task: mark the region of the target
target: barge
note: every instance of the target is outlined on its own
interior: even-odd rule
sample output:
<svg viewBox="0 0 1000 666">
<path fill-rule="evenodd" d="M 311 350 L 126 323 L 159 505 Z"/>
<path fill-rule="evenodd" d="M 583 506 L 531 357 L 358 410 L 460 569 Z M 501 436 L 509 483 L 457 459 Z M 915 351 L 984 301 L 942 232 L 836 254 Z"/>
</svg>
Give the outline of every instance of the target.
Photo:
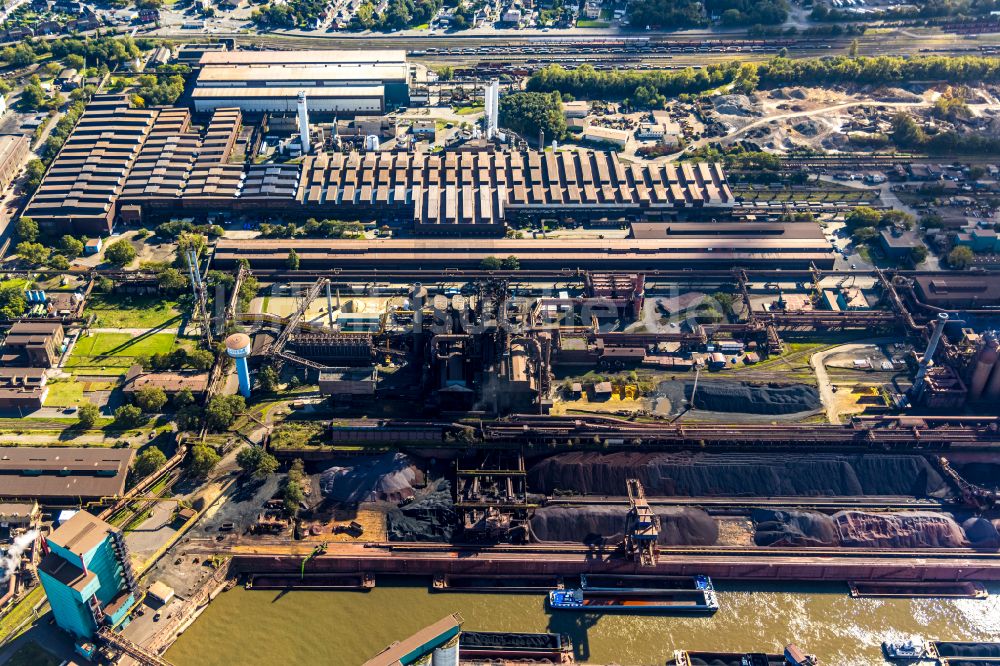
<svg viewBox="0 0 1000 666">
<path fill-rule="evenodd" d="M 990 642 L 967 642 L 927 641 L 915 635 L 905 641 L 893 642 L 883 642 L 882 647 L 886 657 L 891 661 L 905 663 L 915 662 L 925 660 L 931 661 L 939 666 L 983 666 L 1000 664 L 1000 643 Z"/>
<path fill-rule="evenodd" d="M 676 591 L 683 590 L 714 590 L 711 580 L 708 576 L 660 576 L 638 575 L 590 574 L 580 574 L 580 588 L 586 591 L 609 590 L 621 591 L 658 590 Z"/>
<path fill-rule="evenodd" d="M 820 663 L 814 655 L 807 655 L 793 643 L 785 646 L 784 653 L 734 652 L 692 651 L 676 650 L 671 660 L 667 661 L 667 666 L 816 666 Z"/>
<path fill-rule="evenodd" d="M 459 638 L 459 659 L 477 662 L 502 663 L 512 662 L 568 664 L 575 663 L 571 641 L 567 635 L 551 633 L 483 632 L 473 631 L 463 631 Z"/>
<path fill-rule="evenodd" d="M 294 574 L 268 573 L 248 575 L 245 586 L 246 589 L 290 589 L 313 590 L 352 590 L 367 591 L 375 587 L 375 579 L 373 574 L 346 574 L 308 573 L 304 575 Z"/>
<path fill-rule="evenodd" d="M 894 597 L 917 598 L 970 598 L 983 599 L 989 596 L 988 591 L 982 583 L 969 581 L 948 582 L 892 581 L 853 581 L 848 583 L 851 596 L 856 598 L 861 597 Z"/>
<path fill-rule="evenodd" d="M 657 590 L 653 589 L 621 590 L 586 590 L 578 589 L 550 590 L 548 597 L 548 606 L 554 610 L 571 610 L 591 612 L 626 612 L 715 613 L 719 607 L 713 590 Z"/>
<path fill-rule="evenodd" d="M 431 590 L 435 592 L 518 593 L 536 593 L 553 589 L 564 589 L 563 577 L 554 575 L 525 575 L 521 576 L 509 575 L 485 576 L 453 574 L 443 574 L 434 577 Z"/>
</svg>

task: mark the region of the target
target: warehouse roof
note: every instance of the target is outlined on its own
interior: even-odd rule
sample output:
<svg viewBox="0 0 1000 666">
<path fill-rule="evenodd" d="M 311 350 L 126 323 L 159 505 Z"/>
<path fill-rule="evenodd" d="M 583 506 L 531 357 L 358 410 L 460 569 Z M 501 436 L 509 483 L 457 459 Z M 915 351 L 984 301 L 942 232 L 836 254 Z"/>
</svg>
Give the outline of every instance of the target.
<svg viewBox="0 0 1000 666">
<path fill-rule="evenodd" d="M 782 238 L 791 239 L 824 239 L 823 231 L 818 224 L 809 222 L 787 223 L 756 223 L 735 221 L 737 222 L 634 222 L 630 224 L 632 238 L 641 239 L 660 239 L 669 238 L 673 239 L 694 236 L 709 239 L 716 237 L 770 239 Z"/>
<path fill-rule="evenodd" d="M 111 525 L 87 512 L 82 510 L 77 512 L 59 527 L 47 538 L 50 543 L 65 549 L 78 555 L 84 555 L 102 542 L 109 531 L 114 529 Z"/>
<path fill-rule="evenodd" d="M 192 99 L 214 99 L 218 98 L 233 99 L 258 98 L 297 98 L 299 92 L 305 91 L 308 97 L 317 99 L 336 98 L 359 98 L 366 97 L 381 98 L 384 94 L 384 86 L 313 86 L 309 87 L 257 86 L 250 87 L 218 86 L 204 86 L 200 85 L 192 91 Z"/>
<path fill-rule="evenodd" d="M 2 447 L 0 451 L 0 497 L 68 498 L 109 496 L 121 494 L 124 489 L 126 476 L 134 454 L 133 449 L 106 449 L 10 447 Z"/>
<path fill-rule="evenodd" d="M 335 50 L 312 49 L 308 50 L 254 50 L 214 51 L 203 53 L 199 64 L 206 65 L 233 64 L 341 64 L 406 63 L 406 52 L 402 50 Z"/>
<path fill-rule="evenodd" d="M 405 79 L 407 72 L 405 63 L 395 64 L 324 65 L 213 65 L 204 67 L 198 75 L 198 86 L 220 82 L 268 82 L 293 81 L 311 82 L 334 81 L 375 81 Z"/>
<path fill-rule="evenodd" d="M 916 287 L 923 302 L 932 305 L 945 305 L 953 307 L 973 307 L 980 308 L 1000 306 L 1000 275 L 981 273 L 959 274 L 950 273 L 935 275 L 922 275 L 915 278 Z"/>
</svg>

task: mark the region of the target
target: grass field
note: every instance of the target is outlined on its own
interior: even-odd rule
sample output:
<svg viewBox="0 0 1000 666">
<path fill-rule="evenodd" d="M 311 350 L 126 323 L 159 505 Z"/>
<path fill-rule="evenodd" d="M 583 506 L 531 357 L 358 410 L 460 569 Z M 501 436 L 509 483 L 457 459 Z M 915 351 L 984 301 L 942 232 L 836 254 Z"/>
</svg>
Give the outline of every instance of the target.
<svg viewBox="0 0 1000 666">
<path fill-rule="evenodd" d="M 177 336 L 172 333 L 162 333 L 140 336 L 135 336 L 125 333 L 99 333 L 80 339 L 76 344 L 65 366 L 68 370 L 76 370 L 79 374 L 112 375 L 121 374 L 135 362 L 136 358 L 153 354 L 170 352 L 174 347 Z"/>
<path fill-rule="evenodd" d="M 181 315 L 175 301 L 165 300 L 159 297 L 121 297 L 103 294 L 94 294 L 88 301 L 85 312 L 96 316 L 94 327 L 106 328 L 136 328 L 149 329 L 167 326 L 179 327 Z"/>
<path fill-rule="evenodd" d="M 75 381 L 53 381 L 48 384 L 48 394 L 44 403 L 46 407 L 69 407 L 81 405 L 85 400 L 84 396 L 83 383 Z"/>
<path fill-rule="evenodd" d="M 33 606 L 45 598 L 43 587 L 39 586 L 32 590 L 17 603 L 9 609 L 0 621 L 0 642 L 4 642 L 14 634 L 24 622 L 31 617 Z M 46 661 L 31 661 L 31 654 L 26 655 L 26 660 L 19 662 L 15 660 L 21 651 L 19 650 L 8 664 L 14 664 L 32 665 L 38 663 L 45 665 Z M 53 666 L 58 666 L 58 660 L 53 662 Z M 47 651 L 42 656 L 48 655 Z"/>
</svg>

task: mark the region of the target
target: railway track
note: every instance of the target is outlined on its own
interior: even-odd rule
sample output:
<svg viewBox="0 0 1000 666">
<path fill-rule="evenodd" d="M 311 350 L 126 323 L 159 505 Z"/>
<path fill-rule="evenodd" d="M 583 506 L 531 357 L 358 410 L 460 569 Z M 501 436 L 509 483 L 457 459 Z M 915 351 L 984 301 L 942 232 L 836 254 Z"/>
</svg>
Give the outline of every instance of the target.
<svg viewBox="0 0 1000 666">
<path fill-rule="evenodd" d="M 758 508 L 812 510 L 823 512 L 833 512 L 856 509 L 875 511 L 937 510 L 948 508 L 949 504 L 943 500 L 900 497 L 872 497 L 819 498 L 815 497 L 783 497 L 761 498 L 737 497 L 648 497 L 649 504 L 655 506 L 691 506 L 713 510 L 721 509 L 746 511 Z M 629 506 L 628 499 L 623 497 L 550 497 L 545 500 L 545 506 Z"/>
</svg>

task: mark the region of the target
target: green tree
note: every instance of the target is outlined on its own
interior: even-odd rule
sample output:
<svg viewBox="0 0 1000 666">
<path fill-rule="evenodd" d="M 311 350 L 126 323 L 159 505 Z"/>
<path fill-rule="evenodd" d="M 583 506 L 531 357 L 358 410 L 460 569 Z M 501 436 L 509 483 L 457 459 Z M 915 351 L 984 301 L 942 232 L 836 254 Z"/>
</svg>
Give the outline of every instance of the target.
<svg viewBox="0 0 1000 666">
<path fill-rule="evenodd" d="M 191 473 L 197 477 L 202 478 L 207 477 L 208 475 L 221 459 L 216 450 L 212 447 L 200 444 L 192 447 L 191 452 L 190 469 Z"/>
<path fill-rule="evenodd" d="M 485 270 L 499 270 L 502 266 L 502 261 L 499 257 L 493 256 L 487 256 L 480 261 L 480 269 Z"/>
<path fill-rule="evenodd" d="M 283 502 L 286 510 L 293 514 L 297 514 L 301 503 L 305 499 L 304 486 L 306 479 L 303 460 L 297 458 L 292 464 L 284 481 L 282 489 Z"/>
<path fill-rule="evenodd" d="M 878 236 L 876 229 L 870 226 L 857 227 L 852 233 L 852 238 L 859 243 L 865 243 L 872 240 Z"/>
<path fill-rule="evenodd" d="M 211 399 L 206 410 L 206 416 L 209 427 L 214 430 L 221 431 L 230 427 L 235 421 L 238 415 L 246 410 L 246 404 L 243 397 L 239 395 L 231 395 L 229 396 L 216 396 Z"/>
<path fill-rule="evenodd" d="M 70 260 L 78 258 L 84 252 L 84 243 L 71 235 L 68 234 L 63 236 L 60 241 L 60 248 L 65 256 Z"/>
<path fill-rule="evenodd" d="M 541 129 L 547 141 L 561 139 L 565 134 L 567 125 L 562 110 L 561 95 L 557 93 L 518 92 L 501 97 L 499 108 L 499 122 L 501 126 L 508 128 L 528 139 L 535 139 Z"/>
<path fill-rule="evenodd" d="M 69 260 L 61 254 L 50 255 L 47 261 L 48 266 L 56 270 L 67 270 L 70 266 Z"/>
<path fill-rule="evenodd" d="M 279 377 L 277 371 L 269 365 L 264 367 L 258 372 L 257 377 L 258 383 L 262 391 L 269 393 L 277 392 L 279 385 Z"/>
<path fill-rule="evenodd" d="M 245 472 L 259 478 L 263 478 L 277 471 L 279 464 L 276 458 L 267 452 L 263 448 L 256 446 L 249 446 L 239 451 L 236 461 L 240 468 Z"/>
<path fill-rule="evenodd" d="M 925 261 L 929 253 L 928 249 L 923 245 L 918 245 L 911 248 L 910 257 L 910 261 L 913 266 L 918 266 Z"/>
<path fill-rule="evenodd" d="M 200 428 L 203 412 L 197 405 L 192 404 L 180 408 L 175 415 L 175 422 L 179 431 L 194 431 Z"/>
<path fill-rule="evenodd" d="M 133 468 L 136 475 L 141 478 L 148 476 L 162 467 L 167 461 L 166 457 L 162 451 L 154 446 L 147 449 L 137 456 Z"/>
<path fill-rule="evenodd" d="M 33 242 L 37 240 L 39 236 L 39 226 L 33 218 L 27 216 L 23 216 L 16 222 L 16 231 L 18 238 L 22 241 Z"/>
<path fill-rule="evenodd" d="M 519 258 L 513 255 L 511 255 L 501 260 L 501 268 L 505 270 L 510 270 L 514 271 L 519 270 L 520 266 Z"/>
<path fill-rule="evenodd" d="M 882 214 L 877 210 L 867 206 L 860 206 L 855 208 L 846 216 L 845 221 L 848 226 L 852 228 L 861 227 L 877 227 L 881 222 Z"/>
<path fill-rule="evenodd" d="M 160 271 L 157 276 L 158 284 L 161 290 L 170 293 L 176 293 L 187 288 L 188 284 L 188 277 L 183 274 L 179 269 L 170 267 Z"/>
<path fill-rule="evenodd" d="M 167 396 L 163 388 L 150 386 L 141 389 L 135 393 L 135 404 L 146 413 L 160 413 L 167 402 Z"/>
<path fill-rule="evenodd" d="M 951 250 L 947 256 L 947 262 L 950 267 L 959 270 L 963 270 L 972 265 L 974 259 L 974 255 L 971 249 L 966 246 L 957 246 Z"/>
<path fill-rule="evenodd" d="M 851 41 L 848 53 L 848 56 L 853 59 L 858 57 L 859 53 L 859 40 L 856 38 Z"/>
<path fill-rule="evenodd" d="M 146 418 L 143 413 L 142 409 L 135 405 L 128 404 L 118 407 L 115 411 L 114 425 L 119 429 L 128 429 L 138 427 L 146 422 Z"/>
<path fill-rule="evenodd" d="M 295 250 L 291 249 L 288 254 L 286 264 L 289 270 L 299 270 L 300 262 L 299 256 Z"/>
<path fill-rule="evenodd" d="M 105 251 L 105 258 L 116 266 L 123 267 L 131 263 L 135 258 L 137 254 L 135 249 L 127 239 L 121 239 L 109 245 Z"/>
<path fill-rule="evenodd" d="M 186 362 L 188 365 L 197 370 L 207 370 L 211 367 L 215 360 L 214 354 L 210 351 L 197 349 L 187 353 Z"/>
<path fill-rule="evenodd" d="M 183 388 L 175 394 L 172 401 L 174 406 L 177 408 L 182 408 L 191 405 L 196 401 L 191 390 L 187 388 Z"/>
<path fill-rule="evenodd" d="M 79 406 L 77 413 L 79 424 L 83 429 L 90 429 L 95 425 L 100 414 L 99 408 L 93 403 L 86 401 Z"/>
<path fill-rule="evenodd" d="M 16 246 L 15 250 L 16 254 L 22 258 L 26 262 L 33 265 L 39 265 L 46 261 L 50 253 L 49 249 L 40 243 L 23 241 Z"/>
</svg>

